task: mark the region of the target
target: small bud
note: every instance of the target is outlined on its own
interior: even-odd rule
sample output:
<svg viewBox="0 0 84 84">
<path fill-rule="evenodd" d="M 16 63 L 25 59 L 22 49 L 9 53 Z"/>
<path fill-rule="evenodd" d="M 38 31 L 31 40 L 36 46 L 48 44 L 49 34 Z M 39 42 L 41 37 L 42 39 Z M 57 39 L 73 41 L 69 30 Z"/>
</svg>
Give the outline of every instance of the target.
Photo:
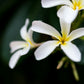
<svg viewBox="0 0 84 84">
<path fill-rule="evenodd" d="M 73 74 L 77 82 L 78 80 L 79 82 L 79 78 L 77 70 L 75 65 L 72 61 L 71 63 L 72 69 L 73 70 Z"/>
<path fill-rule="evenodd" d="M 60 69 L 64 63 L 66 59 L 66 57 L 63 57 L 61 60 L 61 62 L 60 60 L 57 66 L 57 69 Z"/>
</svg>

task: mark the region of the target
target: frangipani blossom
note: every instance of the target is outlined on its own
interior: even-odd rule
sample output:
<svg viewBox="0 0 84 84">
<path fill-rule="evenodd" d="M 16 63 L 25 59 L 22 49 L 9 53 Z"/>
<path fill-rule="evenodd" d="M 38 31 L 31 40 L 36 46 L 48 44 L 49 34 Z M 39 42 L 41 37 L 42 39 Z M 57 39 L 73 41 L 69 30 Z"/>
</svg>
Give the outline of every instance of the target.
<svg viewBox="0 0 84 84">
<path fill-rule="evenodd" d="M 34 21 L 32 24 L 32 25 L 31 29 L 36 32 L 52 36 L 53 38 L 54 36 L 54 40 L 47 41 L 43 43 L 40 47 L 37 48 L 34 54 L 35 54 L 35 58 L 38 60 L 41 60 L 45 58 L 51 54 L 54 50 L 54 49 L 60 45 L 62 50 L 63 50 L 68 57 L 73 61 L 78 62 L 81 60 L 81 53 L 77 47 L 77 46 L 70 42 L 73 40 L 84 35 L 84 28 L 81 28 L 74 30 L 69 34 L 70 30 L 70 26 L 65 23 L 64 20 L 61 24 L 61 31 L 62 35 L 53 27 L 41 21 Z"/>
<path fill-rule="evenodd" d="M 78 13 L 78 11 L 84 9 L 84 0 L 41 0 L 42 6 L 42 7 L 47 8 L 56 6 L 61 5 L 65 5 L 63 6 L 59 9 L 57 13 L 58 17 L 60 17 L 60 18 L 65 20 L 66 22 L 71 23 L 76 17 Z"/>
<path fill-rule="evenodd" d="M 34 32 L 31 30 L 31 28 L 27 31 L 27 27 L 29 23 L 29 19 L 26 19 L 26 21 L 25 21 L 25 25 L 21 28 L 21 30 L 20 30 L 20 34 L 23 40 L 25 41 L 13 41 L 10 43 L 11 53 L 14 53 L 11 57 L 9 62 L 9 66 L 10 68 L 13 69 L 21 56 L 27 54 L 29 52 L 30 48 L 34 48 L 34 47 L 37 47 L 39 44 L 34 43 L 33 39 L 32 39 L 32 33 Z M 15 51 L 16 51 L 16 52 Z M 15 52 L 15 53 L 14 52 Z"/>
</svg>

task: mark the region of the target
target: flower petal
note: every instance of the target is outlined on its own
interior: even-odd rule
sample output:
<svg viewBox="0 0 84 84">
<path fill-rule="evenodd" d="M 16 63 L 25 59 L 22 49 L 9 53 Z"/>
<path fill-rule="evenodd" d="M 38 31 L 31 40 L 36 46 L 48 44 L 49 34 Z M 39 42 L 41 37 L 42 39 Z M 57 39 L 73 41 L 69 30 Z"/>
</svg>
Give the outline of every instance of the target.
<svg viewBox="0 0 84 84">
<path fill-rule="evenodd" d="M 25 47 L 26 42 L 22 41 L 13 41 L 10 43 L 11 53 L 12 53 L 17 50 Z"/>
<path fill-rule="evenodd" d="M 32 24 L 32 25 L 31 29 L 36 32 L 49 35 L 55 37 L 59 39 L 61 36 L 59 32 L 53 27 L 41 21 L 34 21 Z"/>
<path fill-rule="evenodd" d="M 66 37 L 69 33 L 70 32 L 71 24 L 67 23 L 62 19 L 60 19 L 61 31 L 63 37 Z"/>
<path fill-rule="evenodd" d="M 74 30 L 70 33 L 69 37 L 69 41 L 71 41 L 82 36 L 84 36 L 84 28 L 80 28 L 75 30 Z"/>
<path fill-rule="evenodd" d="M 37 49 L 34 54 L 35 54 L 36 61 L 37 60 L 41 60 L 45 58 L 52 53 L 55 48 L 59 45 L 58 41 L 53 41 L 55 40 L 52 41 L 48 41 L 44 43 L 39 47 Z"/>
<path fill-rule="evenodd" d="M 18 61 L 21 56 L 27 54 L 28 53 L 30 49 L 30 44 L 29 46 L 24 48 L 24 49 L 19 50 L 14 54 L 11 56 L 9 63 L 9 66 L 12 70 L 14 68 Z"/>
<path fill-rule="evenodd" d="M 23 49 L 22 50 L 21 55 L 24 55 L 28 53 L 31 47 L 29 43 L 26 43 L 27 46 Z"/>
<path fill-rule="evenodd" d="M 12 70 L 14 68 L 19 59 L 21 55 L 22 50 L 17 51 L 15 54 L 14 53 L 11 57 L 9 62 L 9 66 Z"/>
<path fill-rule="evenodd" d="M 26 19 L 25 24 L 21 29 L 20 32 L 21 37 L 25 40 L 29 39 L 28 38 L 28 36 L 27 27 L 29 23 L 29 19 Z"/>
<path fill-rule="evenodd" d="M 73 61 L 78 62 L 81 60 L 81 54 L 79 50 L 76 46 L 77 45 L 75 45 L 71 43 L 67 43 L 66 45 L 61 45 L 62 50 L 63 50 L 68 57 Z"/>
<path fill-rule="evenodd" d="M 28 31 L 28 35 L 30 40 L 29 39 L 30 42 L 28 43 L 31 43 L 31 47 L 34 47 L 39 46 L 40 43 L 35 43 L 33 39 L 33 30 L 32 32 L 31 27 Z"/>
<path fill-rule="evenodd" d="M 63 6 L 58 10 L 57 15 L 60 19 L 62 19 L 66 21 L 64 22 L 71 23 L 72 23 L 76 17 L 78 13 L 78 8 L 75 10 L 74 11 L 71 7 L 67 6 Z"/>
<path fill-rule="evenodd" d="M 33 30 L 32 32 L 31 27 L 28 31 L 28 35 L 31 42 L 34 43 L 33 38 L 32 40 L 33 34 Z"/>
<path fill-rule="evenodd" d="M 71 0 L 41 0 L 42 6 L 42 7 L 47 8 L 59 5 L 64 5 L 64 4 L 68 5 L 72 5 L 73 4 L 69 1 Z"/>
</svg>

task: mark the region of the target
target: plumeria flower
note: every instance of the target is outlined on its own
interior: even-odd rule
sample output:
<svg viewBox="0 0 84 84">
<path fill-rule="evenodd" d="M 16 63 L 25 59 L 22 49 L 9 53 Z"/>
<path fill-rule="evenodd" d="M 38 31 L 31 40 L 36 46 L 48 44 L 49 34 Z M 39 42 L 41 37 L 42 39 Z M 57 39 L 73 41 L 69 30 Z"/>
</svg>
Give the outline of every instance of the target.
<svg viewBox="0 0 84 84">
<path fill-rule="evenodd" d="M 25 25 L 23 26 L 20 31 L 20 34 L 22 38 L 24 41 L 13 41 L 10 43 L 11 53 L 14 53 L 11 57 L 9 62 L 9 66 L 12 69 L 14 68 L 20 57 L 23 55 L 26 55 L 29 51 L 31 48 L 37 47 L 39 44 L 37 44 L 33 41 L 33 39 L 32 39 L 32 33 L 34 32 L 31 30 L 31 28 L 27 31 L 27 27 L 29 23 L 29 19 L 26 19 L 26 21 L 25 21 Z M 16 51 L 16 52 L 15 51 Z M 15 53 L 14 52 L 15 52 Z"/>
<path fill-rule="evenodd" d="M 41 21 L 34 21 L 32 24 L 32 25 L 31 29 L 36 32 L 52 36 L 53 38 L 54 36 L 54 40 L 47 41 L 42 44 L 42 45 L 37 48 L 34 54 L 35 54 L 35 58 L 38 60 L 41 60 L 45 58 L 51 54 L 54 50 L 54 49 L 60 45 L 62 50 L 63 50 L 66 55 L 73 61 L 75 62 L 79 62 L 81 59 L 81 53 L 77 47 L 77 46 L 70 42 L 73 40 L 84 35 L 84 28 L 81 28 L 74 30 L 70 33 L 70 28 L 68 27 L 70 27 L 66 22 L 62 21 L 61 26 L 61 31 L 62 35 L 53 27 Z"/>
<path fill-rule="evenodd" d="M 57 13 L 58 17 L 60 17 L 60 18 L 65 20 L 66 22 L 71 23 L 76 17 L 78 13 L 78 11 L 84 9 L 84 0 L 41 0 L 42 6 L 42 7 L 47 8 L 56 6 L 61 5 L 65 5 L 63 6 L 59 9 Z"/>
</svg>

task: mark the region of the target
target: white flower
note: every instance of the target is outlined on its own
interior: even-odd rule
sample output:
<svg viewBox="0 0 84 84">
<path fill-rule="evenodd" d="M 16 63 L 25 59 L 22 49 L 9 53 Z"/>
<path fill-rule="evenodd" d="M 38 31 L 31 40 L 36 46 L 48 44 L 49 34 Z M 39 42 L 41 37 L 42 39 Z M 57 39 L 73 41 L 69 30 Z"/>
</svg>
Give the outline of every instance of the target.
<svg viewBox="0 0 84 84">
<path fill-rule="evenodd" d="M 66 22 L 71 23 L 76 17 L 78 13 L 78 11 L 84 9 L 84 0 L 41 0 L 42 6 L 42 7 L 47 8 L 60 5 L 66 5 L 64 6 L 63 6 L 59 9 L 57 13 L 58 17 L 60 17 L 60 18 L 65 20 Z"/>
<path fill-rule="evenodd" d="M 39 47 L 37 49 L 34 54 L 35 54 L 35 58 L 38 60 L 44 59 L 45 58 L 51 54 L 56 47 L 60 45 L 62 50 L 63 50 L 68 57 L 73 61 L 78 62 L 81 60 L 81 54 L 79 50 L 76 45 L 75 45 L 72 43 L 70 42 L 73 40 L 84 35 L 84 28 L 80 28 L 75 30 L 70 33 L 70 25 L 69 25 L 62 20 L 61 23 L 61 31 L 62 35 L 54 28 L 51 26 L 47 24 L 40 21 L 34 21 L 32 24 L 32 25 L 31 29 L 36 32 L 52 36 L 53 38 L 54 36 L 54 40 L 52 40 L 45 42 Z"/>
<path fill-rule="evenodd" d="M 27 31 L 27 27 L 29 23 L 29 19 L 26 19 L 26 21 L 25 21 L 25 25 L 21 28 L 21 30 L 20 30 L 20 34 L 23 40 L 25 40 L 25 41 L 14 41 L 10 43 L 11 53 L 14 53 L 11 57 L 9 62 L 9 66 L 10 68 L 13 69 L 21 56 L 27 54 L 29 52 L 30 48 L 33 48 L 39 45 L 38 44 L 34 43 L 33 39 L 32 39 L 32 33 L 34 32 L 31 30 L 31 28 Z M 16 52 L 15 51 L 16 51 Z M 14 52 L 15 52 L 15 53 Z"/>
</svg>

